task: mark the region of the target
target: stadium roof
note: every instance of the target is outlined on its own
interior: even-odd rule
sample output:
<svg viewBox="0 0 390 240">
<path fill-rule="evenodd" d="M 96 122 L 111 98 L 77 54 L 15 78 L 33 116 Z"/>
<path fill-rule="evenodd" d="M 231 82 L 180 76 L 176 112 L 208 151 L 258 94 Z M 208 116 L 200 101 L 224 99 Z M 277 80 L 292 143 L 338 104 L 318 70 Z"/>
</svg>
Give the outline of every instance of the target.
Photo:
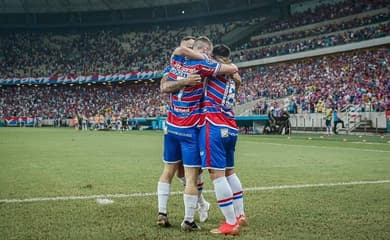
<svg viewBox="0 0 390 240">
<path fill-rule="evenodd" d="M 86 27 L 119 26 L 141 24 L 145 23 L 178 22 L 182 20 L 193 20 L 197 19 L 201 21 L 218 16 L 227 15 L 239 18 L 240 14 L 262 16 L 279 16 L 281 12 L 286 12 L 288 8 L 289 4 L 299 1 L 306 1 L 304 0 L 0 0 L 0 31 L 5 30 L 26 29 L 63 28 Z"/>
<path fill-rule="evenodd" d="M 0 13 L 44 13 L 67 12 L 101 11 L 118 10 L 124 9 L 143 8 L 163 6 L 177 4 L 199 2 L 203 0 L 0 0 Z"/>
<path fill-rule="evenodd" d="M 218 2 L 218 4 L 228 5 L 234 2 L 236 3 L 241 3 L 249 5 L 264 2 L 275 2 L 273 3 L 281 2 L 288 3 L 301 2 L 306 0 L 227 0 L 223 1 L 205 0 L 0 0 L 0 14 L 27 13 L 59 13 L 57 12 L 66 13 L 75 12 L 98 11 L 105 11 L 120 10 L 142 8 L 149 8 L 179 4 L 201 3 L 206 5 L 211 4 L 214 2 Z"/>
</svg>

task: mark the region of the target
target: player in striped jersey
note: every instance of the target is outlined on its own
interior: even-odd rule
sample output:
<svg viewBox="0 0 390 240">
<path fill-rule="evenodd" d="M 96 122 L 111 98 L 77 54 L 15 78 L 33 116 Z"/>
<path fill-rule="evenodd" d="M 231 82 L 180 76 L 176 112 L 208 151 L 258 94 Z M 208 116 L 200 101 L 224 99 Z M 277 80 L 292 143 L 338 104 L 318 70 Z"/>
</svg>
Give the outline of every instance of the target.
<svg viewBox="0 0 390 240">
<path fill-rule="evenodd" d="M 177 164 L 167 163 L 164 164 L 164 170 L 160 177 L 157 188 L 158 196 L 158 208 L 159 212 L 158 217 L 157 224 L 164 227 L 170 227 L 171 225 L 168 220 L 167 213 L 167 207 L 168 199 L 170 191 L 171 182 L 175 172 L 180 181 L 183 186 L 185 186 L 184 168 L 180 160 Z M 203 54 L 197 53 L 191 50 L 193 46 L 194 42 L 196 38 L 191 36 L 186 36 L 182 38 L 179 47 L 174 50 L 172 57 L 176 55 L 185 56 L 191 59 L 204 59 Z M 199 177 L 200 183 L 198 188 L 199 192 L 198 203 L 199 207 L 198 209 L 199 213 L 200 221 L 203 222 L 208 219 L 208 212 L 210 204 L 203 198 L 201 191 L 203 188 L 203 181 L 200 175 Z M 162 92 L 170 93 L 175 89 L 170 89 L 170 86 L 167 86 L 168 82 L 168 74 L 172 68 L 170 65 L 163 71 L 163 77 L 161 81 Z M 199 83 L 201 79 L 200 75 L 191 75 L 181 81 L 182 85 L 191 85 Z"/>
<path fill-rule="evenodd" d="M 175 172 L 181 184 L 185 187 L 186 183 L 183 163 L 180 164 L 166 164 L 163 172 L 162 178 L 158 184 L 158 192 L 161 192 L 165 194 L 158 195 L 159 206 L 158 225 L 168 227 L 166 226 L 170 226 L 166 213 L 166 209 L 168 198 L 167 194 L 163 192 L 164 187 L 168 191 L 167 187 L 171 188 L 170 187 L 171 181 L 173 177 Z M 198 187 L 198 206 L 197 211 L 199 214 L 199 218 L 200 222 L 204 222 L 208 219 L 208 215 L 210 207 L 210 203 L 206 201 L 202 193 L 203 189 L 203 176 L 202 171 L 199 172 L 197 185 Z M 200 75 L 192 74 L 185 79 L 182 79 L 181 82 L 186 85 L 190 86 L 191 85 L 197 84 L 201 81 Z M 193 53 L 185 51 L 187 52 L 180 52 L 176 51 L 173 53 L 177 55 L 181 54 L 185 54 L 187 58 L 194 59 L 204 59 L 204 56 L 194 52 Z M 168 74 L 171 69 L 171 65 L 164 70 L 162 82 L 168 81 Z M 186 48 L 190 48 L 188 44 L 190 38 L 186 37 L 187 38 L 183 38 L 184 44 Z M 164 91 L 169 93 L 170 89 L 165 88 Z"/>
<path fill-rule="evenodd" d="M 201 128 L 199 136 L 199 140 L 203 169 L 208 169 L 213 183 L 218 203 L 221 210 L 225 218 L 225 222 L 222 223 L 219 228 L 210 230 L 213 233 L 234 235 L 239 234 L 239 225 L 248 225 L 245 217 L 243 205 L 243 191 L 241 183 L 234 171 L 234 154 L 238 133 L 237 125 L 234 119 L 233 107 L 235 103 L 236 91 L 241 83 L 241 79 L 238 73 L 231 75 L 221 75 L 208 77 L 205 86 L 204 98 L 202 101 L 202 107 Z M 213 50 L 213 57 L 220 62 L 225 63 L 230 63 L 230 49 L 225 45 L 217 45 Z"/>
<path fill-rule="evenodd" d="M 193 74 L 199 74 L 203 77 L 226 73 L 227 74 L 237 72 L 237 66 L 230 64 L 220 64 L 207 58 L 203 60 L 192 60 L 182 56 L 174 54 L 171 59 L 171 68 L 167 76 L 166 80 L 162 80 L 161 85 L 162 92 L 171 93 L 166 127 L 164 130 L 164 170 L 159 182 L 159 194 L 169 194 L 169 185 L 172 178 L 165 178 L 167 172 L 173 172 L 168 170 L 176 167 L 182 160 L 185 168 L 185 172 L 186 184 L 184 192 L 185 217 L 181 225 L 182 229 L 191 231 L 200 229 L 194 221 L 194 214 L 197 206 L 198 196 L 197 182 L 201 164 L 199 152 L 198 137 L 199 130 L 198 125 L 200 118 L 200 101 L 203 96 L 203 82 L 196 79 Z M 212 48 L 211 41 L 205 37 L 199 37 L 194 44 L 194 52 L 199 53 L 206 54 L 210 52 Z M 166 188 L 160 188 L 161 183 L 166 183 Z"/>
</svg>

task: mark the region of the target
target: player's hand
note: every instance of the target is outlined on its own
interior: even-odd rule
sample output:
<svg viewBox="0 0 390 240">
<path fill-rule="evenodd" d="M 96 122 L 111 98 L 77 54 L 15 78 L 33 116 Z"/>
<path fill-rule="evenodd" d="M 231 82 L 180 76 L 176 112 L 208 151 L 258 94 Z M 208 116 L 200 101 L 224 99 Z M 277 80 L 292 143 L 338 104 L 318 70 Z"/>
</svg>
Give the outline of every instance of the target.
<svg viewBox="0 0 390 240">
<path fill-rule="evenodd" d="M 241 83 L 242 81 L 242 80 L 239 74 L 238 73 L 234 73 L 232 76 L 233 80 L 237 83 Z"/>
<path fill-rule="evenodd" d="M 238 68 L 234 63 L 230 63 L 231 66 L 235 67 L 236 71 L 235 69 L 235 73 L 238 73 Z"/>
<path fill-rule="evenodd" d="M 189 85 L 191 86 L 199 84 L 201 82 L 201 78 L 200 75 L 196 74 L 190 74 L 190 76 L 189 74 L 185 80 L 185 85 Z"/>
<path fill-rule="evenodd" d="M 242 82 L 242 80 L 239 74 L 238 73 L 234 73 L 232 76 L 233 79 L 236 85 L 236 89 L 237 91 L 240 87 Z"/>
</svg>

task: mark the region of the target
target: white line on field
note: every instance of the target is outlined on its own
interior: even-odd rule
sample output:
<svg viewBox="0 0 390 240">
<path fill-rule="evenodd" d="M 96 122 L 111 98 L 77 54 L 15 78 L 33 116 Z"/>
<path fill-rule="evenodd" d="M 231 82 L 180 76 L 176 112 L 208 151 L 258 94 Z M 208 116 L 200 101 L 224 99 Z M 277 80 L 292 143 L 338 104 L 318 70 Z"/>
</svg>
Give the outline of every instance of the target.
<svg viewBox="0 0 390 240">
<path fill-rule="evenodd" d="M 33 202 L 56 201 L 81 200 L 88 199 L 111 198 L 129 198 L 138 197 L 155 196 L 158 194 L 155 192 L 151 193 L 143 193 L 121 194 L 109 194 L 99 195 L 77 196 L 73 196 L 51 197 L 44 197 L 21 199 L 0 199 L 0 203 L 18 203 Z M 306 184 L 293 185 L 289 185 L 254 187 L 245 188 L 244 191 L 264 191 L 268 190 L 291 189 L 301 188 L 320 187 L 345 186 L 352 185 L 378 184 L 390 183 L 390 180 L 378 180 L 374 181 L 358 181 L 348 182 L 328 183 Z M 171 195 L 175 195 L 182 194 L 182 192 L 172 192 Z M 213 190 L 204 190 L 203 192 L 207 193 L 209 192 L 213 192 Z"/>
<path fill-rule="evenodd" d="M 369 149 L 354 148 L 346 147 L 333 147 L 323 146 L 307 145 L 289 144 L 275 143 L 265 142 L 261 142 L 261 144 L 275 145 L 280 146 L 290 146 L 299 147 L 312 148 L 316 148 L 333 149 L 331 150 L 338 149 L 347 150 L 358 151 L 369 152 L 386 153 L 390 153 L 390 151 L 385 150 Z M 364 144 L 366 143 L 361 143 Z"/>
</svg>

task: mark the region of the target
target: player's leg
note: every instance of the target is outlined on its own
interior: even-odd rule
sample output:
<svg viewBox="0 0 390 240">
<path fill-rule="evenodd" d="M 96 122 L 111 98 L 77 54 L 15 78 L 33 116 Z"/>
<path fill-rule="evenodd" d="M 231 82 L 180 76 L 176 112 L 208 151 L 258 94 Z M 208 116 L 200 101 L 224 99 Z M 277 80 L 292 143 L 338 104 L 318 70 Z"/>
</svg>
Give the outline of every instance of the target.
<svg viewBox="0 0 390 240">
<path fill-rule="evenodd" d="M 239 178 L 235 172 L 234 169 L 228 169 L 226 172 L 226 177 L 231 188 L 233 193 L 233 204 L 236 217 L 237 221 L 240 226 L 247 226 L 248 222 L 244 211 L 244 194 L 241 182 Z"/>
<path fill-rule="evenodd" d="M 331 133 L 330 132 L 331 129 L 330 128 L 330 120 L 327 119 L 325 122 L 326 128 L 326 134 L 328 137 Z"/>
<path fill-rule="evenodd" d="M 218 205 L 221 211 L 224 216 L 225 220 L 218 228 L 210 230 L 213 233 L 235 235 L 239 233 L 238 227 L 233 205 L 233 193 L 225 175 L 226 161 L 226 153 L 224 147 L 224 140 L 228 135 L 227 128 L 221 128 L 208 123 L 201 129 L 200 138 L 200 145 L 202 160 L 202 168 L 208 169 L 214 186 L 214 189 Z"/>
<path fill-rule="evenodd" d="M 226 153 L 226 167 L 225 174 L 228 182 L 232 190 L 233 194 L 233 204 L 237 221 L 240 226 L 247 226 L 248 224 L 245 214 L 244 209 L 244 201 L 243 203 L 244 195 L 243 188 L 240 180 L 234 169 L 235 164 L 235 160 L 234 156 L 236 143 L 237 141 L 238 131 L 229 128 L 229 137 L 224 145 Z"/>
<path fill-rule="evenodd" d="M 181 166 L 181 154 L 179 145 L 175 137 L 169 134 L 165 134 L 164 137 L 164 168 L 159 180 L 157 187 L 158 199 L 158 218 L 157 222 L 159 226 L 169 227 L 170 225 L 167 214 L 168 214 L 167 207 L 170 192 L 171 184 L 172 180 L 177 169 L 180 164 Z"/>
<path fill-rule="evenodd" d="M 210 207 L 210 203 L 205 200 L 203 193 L 202 195 L 203 187 L 203 176 L 202 171 L 201 169 L 198 178 L 197 187 L 198 185 L 198 205 L 197 209 L 199 216 L 199 220 L 200 222 L 204 222 L 208 219 L 208 215 Z M 176 172 L 176 176 L 179 180 L 182 185 L 184 186 L 186 185 L 186 181 L 184 173 L 184 167 L 185 166 L 182 165 L 178 166 L 178 170 Z"/>
<path fill-rule="evenodd" d="M 194 217 L 198 204 L 198 178 L 201 165 L 200 152 L 199 154 L 198 134 L 199 130 L 197 128 L 193 128 L 185 131 L 181 137 L 181 147 L 183 158 L 184 171 L 185 175 L 186 183 L 183 196 L 184 203 L 185 209 L 185 214 L 184 219 L 181 225 L 183 230 L 192 231 L 200 230 L 200 228 L 195 222 Z"/>
<path fill-rule="evenodd" d="M 185 212 L 184 219 L 181 226 L 182 226 L 183 230 L 190 230 L 188 231 L 200 230 L 200 227 L 196 225 L 194 218 L 195 212 L 197 208 L 198 204 L 198 194 L 197 181 L 199 173 L 199 167 L 184 167 L 185 171 L 186 185 L 184 191 L 183 197 L 185 209 Z"/>
<path fill-rule="evenodd" d="M 184 166 L 183 165 L 179 165 L 181 166 L 178 166 L 178 168 L 176 172 L 176 176 L 181 184 L 184 186 L 186 185 L 184 170 Z"/>
<path fill-rule="evenodd" d="M 208 218 L 210 207 L 210 203 L 204 198 L 203 191 L 203 184 L 204 186 L 203 177 L 203 172 L 200 168 L 200 172 L 198 176 L 197 186 L 198 188 L 198 207 L 199 221 L 201 222 L 205 222 Z"/>
<path fill-rule="evenodd" d="M 157 186 L 158 200 L 158 218 L 157 223 L 161 226 L 168 227 L 171 225 L 170 224 L 168 220 L 167 205 L 169 197 L 171 185 L 171 181 L 177 168 L 178 164 L 172 163 L 165 163 L 164 165 L 164 169 L 162 175 L 161 175 Z"/>
</svg>

